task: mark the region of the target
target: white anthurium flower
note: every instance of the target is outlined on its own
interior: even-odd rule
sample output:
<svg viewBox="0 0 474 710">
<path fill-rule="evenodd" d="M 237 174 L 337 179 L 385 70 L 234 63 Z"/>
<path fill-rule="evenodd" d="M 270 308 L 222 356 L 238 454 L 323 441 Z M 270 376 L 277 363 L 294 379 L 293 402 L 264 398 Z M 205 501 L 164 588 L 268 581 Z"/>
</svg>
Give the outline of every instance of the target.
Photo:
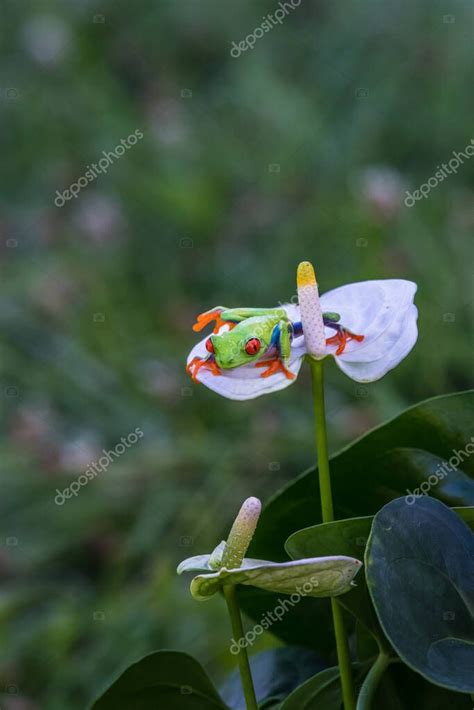
<svg viewBox="0 0 474 710">
<path fill-rule="evenodd" d="M 228 540 L 220 543 L 211 554 L 194 556 L 181 562 L 177 569 L 178 574 L 185 572 L 200 572 L 192 581 L 190 588 L 193 597 L 201 601 L 207 600 L 215 594 L 225 585 L 235 585 L 239 584 L 253 586 L 272 592 L 313 597 L 327 597 L 338 596 L 347 592 L 354 586 L 353 580 L 363 564 L 355 558 L 343 556 L 334 556 L 310 558 L 282 563 L 246 558 L 244 556 L 255 530 L 261 508 L 260 500 L 249 497 L 243 504 L 231 530 Z"/>
<path fill-rule="evenodd" d="M 414 347 L 418 336 L 417 323 L 418 312 L 413 300 L 418 286 L 414 282 L 401 279 L 373 280 L 345 285 L 319 296 L 317 283 L 311 263 L 304 262 L 298 266 L 298 305 L 289 303 L 273 309 L 230 309 L 219 307 L 199 316 L 194 329 L 200 330 L 213 320 L 217 322 L 212 335 L 202 340 L 191 350 L 186 367 L 194 380 L 202 383 L 214 391 L 230 399 L 245 400 L 285 388 L 295 380 L 306 355 L 318 359 L 333 357 L 338 367 L 356 382 L 367 383 L 376 381 L 400 363 Z"/>
</svg>

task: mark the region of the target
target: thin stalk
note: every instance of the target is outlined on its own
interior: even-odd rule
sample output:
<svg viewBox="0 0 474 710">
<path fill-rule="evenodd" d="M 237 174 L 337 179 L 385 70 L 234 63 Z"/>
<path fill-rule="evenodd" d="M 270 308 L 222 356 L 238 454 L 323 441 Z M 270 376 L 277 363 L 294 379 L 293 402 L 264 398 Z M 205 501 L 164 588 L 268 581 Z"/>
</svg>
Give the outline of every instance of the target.
<svg viewBox="0 0 474 710">
<path fill-rule="evenodd" d="M 242 639 L 243 641 L 244 634 L 240 612 L 234 585 L 223 585 L 223 592 L 226 600 L 232 627 L 234 641 L 239 645 L 239 650 L 237 657 L 239 669 L 247 710 L 258 710 L 258 706 L 255 693 L 247 652 L 245 645 L 238 642 Z"/>
<path fill-rule="evenodd" d="M 391 663 L 398 662 L 399 659 L 389 656 L 383 652 L 380 652 L 379 656 L 371 668 L 362 685 L 358 698 L 356 710 L 371 710 L 373 706 L 372 704 L 374 699 L 377 688 L 384 673 L 387 668 Z"/>
<path fill-rule="evenodd" d="M 323 360 L 315 360 L 310 358 L 315 419 L 316 442 L 318 457 L 319 484 L 322 510 L 322 519 L 324 523 L 334 521 L 334 515 L 328 455 L 323 374 Z M 344 710 L 356 710 L 356 703 L 348 641 L 344 625 L 341 608 L 336 599 L 331 598 L 331 603 L 338 662 L 340 672 Z"/>
</svg>

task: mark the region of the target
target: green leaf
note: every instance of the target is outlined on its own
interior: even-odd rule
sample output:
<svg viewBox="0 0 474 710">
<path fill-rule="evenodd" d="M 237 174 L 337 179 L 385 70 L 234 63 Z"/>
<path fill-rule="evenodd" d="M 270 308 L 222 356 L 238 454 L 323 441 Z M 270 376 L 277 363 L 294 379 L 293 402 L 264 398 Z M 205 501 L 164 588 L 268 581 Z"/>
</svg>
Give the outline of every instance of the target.
<svg viewBox="0 0 474 710">
<path fill-rule="evenodd" d="M 269 650 L 251 656 L 250 661 L 252 676 L 257 697 L 260 707 L 271 707 L 280 702 L 290 694 L 293 690 L 310 677 L 324 668 L 324 664 L 319 657 L 311 650 L 300 647 L 283 647 Z M 235 670 L 221 689 L 221 696 L 231 708 L 244 708 L 245 704 L 239 672 Z"/>
<path fill-rule="evenodd" d="M 229 710 L 220 697 L 203 669 L 197 661 L 187 654 L 174 651 L 162 650 L 150 654 L 133 664 L 122 673 L 93 705 L 91 710 L 116 710 L 120 708 L 133 708 L 133 710 L 154 710 L 161 708 L 168 710 Z"/>
<path fill-rule="evenodd" d="M 287 551 L 293 559 L 319 554 L 327 554 L 330 550 L 336 554 L 361 557 L 365 549 L 374 518 L 370 515 L 362 518 L 353 518 L 317 525 L 302 529 L 290 536 L 285 545 Z M 377 619 L 367 588 L 364 569 L 359 572 L 355 582 L 356 586 L 347 594 L 340 598 L 341 604 L 347 609 L 368 629 L 383 643 L 384 636 Z M 474 529 L 474 507 L 453 509 L 469 525 Z"/>
<path fill-rule="evenodd" d="M 307 681 L 289 695 L 281 706 L 281 710 L 340 710 L 342 702 L 342 695 L 339 671 L 339 667 L 333 667 L 324 670 L 312 678 Z M 353 676 L 356 683 L 360 683 L 370 668 L 370 664 L 353 664 Z"/>
<path fill-rule="evenodd" d="M 374 700 L 374 710 L 405 710 L 418 708 L 422 710 L 472 710 L 472 703 L 468 695 L 450 691 L 432 684 L 403 664 L 397 663 L 387 668 L 382 678 Z M 342 698 L 338 667 L 334 667 L 321 672 L 293 691 L 280 706 L 280 710 L 342 710 Z M 353 677 L 357 695 L 365 677 L 370 669 L 370 662 L 361 664 L 353 664 Z"/>
<path fill-rule="evenodd" d="M 366 552 L 366 572 L 368 588 L 383 630 L 404 662 L 432 682 L 459 692 L 474 692 L 474 535 L 456 513 L 443 504 L 430 497 L 426 497 L 409 506 L 403 497 L 386 505 L 375 517 Z"/>
<path fill-rule="evenodd" d="M 382 678 L 374 700 L 374 710 L 381 708 L 385 710 L 406 710 L 410 709 L 427 710 L 472 710 L 472 704 L 469 695 L 451 691 L 431 683 L 402 663 L 396 663 L 389 667 Z"/>
<path fill-rule="evenodd" d="M 368 630 L 365 624 L 364 624 L 357 619 L 355 627 L 355 655 L 358 661 L 362 663 L 377 657 L 380 651 L 379 646 L 374 635 L 374 632 Z"/>
<path fill-rule="evenodd" d="M 314 649 L 329 659 L 331 663 L 336 662 L 334 638 L 332 628 L 329 622 L 331 618 L 331 607 L 327 599 L 303 598 L 288 610 L 270 628 L 271 633 L 284 640 L 292 646 L 291 638 L 299 638 L 298 645 L 306 646 Z M 268 612 L 281 607 L 285 597 L 253 587 L 238 586 L 237 593 L 240 607 L 249 613 L 256 623 L 260 623 L 262 619 L 267 618 Z M 349 614 L 344 611 L 347 626 Z"/>
<path fill-rule="evenodd" d="M 287 541 L 285 546 L 287 551 L 293 559 L 307 556 L 310 550 L 318 550 L 320 554 L 324 554 L 328 549 L 337 550 L 350 550 L 361 558 L 363 554 L 370 531 L 373 516 L 356 518 L 313 526 L 294 533 Z M 364 568 L 358 575 L 353 589 L 340 600 L 342 604 L 376 636 L 383 639 L 383 635 L 374 612 L 365 581 Z"/>
<path fill-rule="evenodd" d="M 331 476 L 336 516 L 340 518 L 359 517 L 375 514 L 384 504 L 420 486 L 433 473 L 433 466 L 452 457 L 454 450 L 463 450 L 471 438 L 474 415 L 474 390 L 427 400 L 407 410 L 392 420 L 373 430 L 331 458 Z M 284 549 L 286 539 L 298 530 L 321 522 L 321 510 L 316 470 L 310 469 L 277 493 L 264 508 L 249 552 L 251 556 L 281 561 L 287 559 Z M 313 646 L 324 653 L 334 648 L 332 629 L 326 621 L 330 612 L 327 600 L 304 600 L 292 611 L 271 630 L 287 642 Z M 465 506 L 474 504 L 474 456 L 464 456 L 459 467 L 430 489 L 430 494 L 451 505 Z M 239 596 L 242 606 L 249 615 L 256 618 L 275 602 L 275 598 L 243 589 Z M 318 629 L 317 637 L 312 632 L 313 627 Z"/>
</svg>

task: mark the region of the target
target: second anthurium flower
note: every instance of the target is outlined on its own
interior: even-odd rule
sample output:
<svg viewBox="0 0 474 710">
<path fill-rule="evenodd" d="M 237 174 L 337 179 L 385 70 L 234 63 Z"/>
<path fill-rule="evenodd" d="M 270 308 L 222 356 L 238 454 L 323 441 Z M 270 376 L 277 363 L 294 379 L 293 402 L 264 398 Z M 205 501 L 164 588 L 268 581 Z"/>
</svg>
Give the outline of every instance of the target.
<svg viewBox="0 0 474 710">
<path fill-rule="evenodd" d="M 187 369 L 194 380 L 201 382 L 216 392 L 231 399 L 244 400 L 285 388 L 295 380 L 306 354 L 316 359 L 333 356 L 339 368 L 355 381 L 365 383 L 377 380 L 401 362 L 415 345 L 417 338 L 417 309 L 413 302 L 417 287 L 412 281 L 397 279 L 366 281 L 339 287 L 320 296 L 313 268 L 309 262 L 301 262 L 297 271 L 298 305 L 288 303 L 274 309 L 216 307 L 198 317 L 194 330 L 199 331 L 211 323 L 215 323 L 213 333 L 199 342 L 188 356 Z"/>
<path fill-rule="evenodd" d="M 244 501 L 227 540 L 220 543 L 211 554 L 201 555 L 189 558 L 180 563 L 177 569 L 178 574 L 185 572 L 197 572 L 191 583 L 191 593 L 198 600 L 206 600 L 215 594 L 225 585 L 248 585 L 260 588 L 270 592 L 289 594 L 297 593 L 311 597 L 327 597 L 338 596 L 347 592 L 352 588 L 354 578 L 363 564 L 355 558 L 344 556 L 317 557 L 279 563 L 263 560 L 246 558 L 245 554 L 255 531 L 261 509 L 261 502 L 256 498 L 252 497 Z"/>
</svg>

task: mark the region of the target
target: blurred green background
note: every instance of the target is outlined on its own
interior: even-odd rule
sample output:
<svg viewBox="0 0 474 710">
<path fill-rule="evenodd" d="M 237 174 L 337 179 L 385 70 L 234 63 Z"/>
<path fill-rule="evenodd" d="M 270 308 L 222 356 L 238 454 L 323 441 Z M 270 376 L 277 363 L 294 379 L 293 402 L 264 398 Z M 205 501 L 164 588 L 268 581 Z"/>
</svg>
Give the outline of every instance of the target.
<svg viewBox="0 0 474 710">
<path fill-rule="evenodd" d="M 196 314 L 213 306 L 272 306 L 294 296 L 296 263 L 307 258 L 315 264 L 322 290 L 363 279 L 401 277 L 419 283 L 420 336 L 417 347 L 399 367 L 378 383 L 362 387 L 328 366 L 328 411 L 332 450 L 420 399 L 472 385 L 472 256 L 474 160 L 468 161 L 411 208 L 404 206 L 405 191 L 416 188 L 472 140 L 473 5 L 467 0 L 398 2 L 306 0 L 238 59 L 229 52 L 279 6 L 272 0 L 189 0 L 70 2 L 4 0 L 1 25 L 0 146 L 2 160 L 0 230 L 1 289 L 0 312 L 1 476 L 0 704 L 7 710 L 78 710 L 86 706 L 119 668 L 160 646 L 192 651 L 219 683 L 232 664 L 228 651 L 230 632 L 221 599 L 202 605 L 190 599 L 187 580 L 175 578 L 175 566 L 182 558 L 210 550 L 221 538 L 244 497 L 258 494 L 263 500 L 315 460 L 308 372 L 286 391 L 249 402 L 230 402 L 187 380 L 183 363 L 197 336 L 191 329 Z M 62 490 L 137 426 L 145 436 L 63 506 L 55 505 L 56 488 Z M 54 198 L 137 129 L 144 138 L 60 208 Z M 259 647 L 278 642 L 268 634 Z"/>
</svg>

